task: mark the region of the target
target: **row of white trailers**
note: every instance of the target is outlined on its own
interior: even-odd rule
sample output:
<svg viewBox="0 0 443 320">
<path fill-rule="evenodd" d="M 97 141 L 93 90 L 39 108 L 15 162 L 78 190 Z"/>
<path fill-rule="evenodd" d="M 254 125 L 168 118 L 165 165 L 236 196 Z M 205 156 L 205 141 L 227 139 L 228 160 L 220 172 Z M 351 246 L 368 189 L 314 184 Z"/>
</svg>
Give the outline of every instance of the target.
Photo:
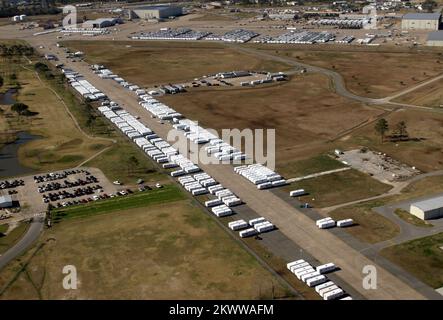
<svg viewBox="0 0 443 320">
<path fill-rule="evenodd" d="M 99 90 L 86 80 L 82 78 L 82 76 L 75 72 L 69 69 L 62 69 L 63 73 L 68 80 L 70 84 L 82 97 L 91 101 L 94 101 L 106 98 L 106 95 Z"/>
<path fill-rule="evenodd" d="M 109 30 L 97 28 L 83 28 L 72 27 L 68 28 L 64 28 L 59 32 L 64 33 L 69 33 L 67 34 L 74 33 L 89 34 L 94 35 L 105 34 L 109 33 Z"/>
<path fill-rule="evenodd" d="M 270 222 L 263 217 L 261 217 L 252 219 L 247 222 L 242 219 L 234 221 L 228 223 L 229 228 L 234 231 L 239 231 L 239 236 L 243 238 L 248 237 L 254 236 L 259 234 L 271 231 L 275 229 L 275 225 Z"/>
<path fill-rule="evenodd" d="M 286 180 L 278 174 L 272 170 L 260 164 L 253 164 L 251 165 L 246 165 L 235 167 L 234 170 L 236 173 L 244 177 L 252 183 L 256 185 L 259 190 L 282 186 L 287 184 Z"/>
<path fill-rule="evenodd" d="M 328 263 L 323 265 L 317 266 L 315 269 L 313 266 L 303 259 L 287 263 L 287 269 L 292 273 L 300 280 L 310 287 L 315 287 L 315 291 L 325 300 L 332 300 L 336 299 L 343 300 L 352 300 L 352 296 L 346 295 L 345 291 L 333 282 L 329 280 L 325 274 L 335 271 L 338 268 L 332 263 Z"/>
<path fill-rule="evenodd" d="M 111 79 L 113 80 L 123 87 L 131 91 L 138 92 L 146 92 L 137 85 L 130 83 L 121 77 L 116 74 L 114 74 L 111 70 L 107 69 L 100 69 L 95 71 L 95 72 L 100 78 L 105 79 Z"/>
<path fill-rule="evenodd" d="M 123 109 L 113 111 L 110 107 L 104 106 L 97 108 L 105 117 L 117 126 L 117 128 L 129 138 L 153 160 L 162 165 L 163 168 L 173 168 L 180 167 L 180 169 L 172 172 L 171 175 L 175 172 L 182 172 L 182 174 L 199 172 L 201 169 L 181 154 L 167 142 L 160 138 L 149 128 L 145 126 L 133 116 Z"/>
<path fill-rule="evenodd" d="M 353 219 L 345 219 L 336 221 L 331 218 L 332 217 L 328 217 L 326 218 L 320 219 L 316 221 L 316 224 L 319 229 L 325 229 L 332 228 L 336 226 L 341 228 L 348 227 L 354 225 L 354 223 Z"/>
</svg>

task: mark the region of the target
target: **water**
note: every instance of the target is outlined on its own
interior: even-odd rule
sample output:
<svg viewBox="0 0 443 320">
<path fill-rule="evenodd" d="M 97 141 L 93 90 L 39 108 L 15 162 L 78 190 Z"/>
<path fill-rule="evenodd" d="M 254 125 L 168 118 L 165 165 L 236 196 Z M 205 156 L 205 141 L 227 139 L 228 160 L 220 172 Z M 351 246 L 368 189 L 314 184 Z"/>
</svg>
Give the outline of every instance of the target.
<svg viewBox="0 0 443 320">
<path fill-rule="evenodd" d="M 30 174 L 35 171 L 32 169 L 21 165 L 18 158 L 18 151 L 20 146 L 31 141 L 41 138 L 39 136 L 35 136 L 30 134 L 26 132 L 19 132 L 17 135 L 17 139 L 13 142 L 5 145 L 4 147 L 0 149 L 0 177 L 10 177 L 19 175 Z"/>
<path fill-rule="evenodd" d="M 5 93 L 0 94 L 0 105 L 11 105 L 15 103 L 14 95 L 17 93 L 17 89 L 13 88 L 10 88 L 12 89 L 8 89 Z"/>
</svg>

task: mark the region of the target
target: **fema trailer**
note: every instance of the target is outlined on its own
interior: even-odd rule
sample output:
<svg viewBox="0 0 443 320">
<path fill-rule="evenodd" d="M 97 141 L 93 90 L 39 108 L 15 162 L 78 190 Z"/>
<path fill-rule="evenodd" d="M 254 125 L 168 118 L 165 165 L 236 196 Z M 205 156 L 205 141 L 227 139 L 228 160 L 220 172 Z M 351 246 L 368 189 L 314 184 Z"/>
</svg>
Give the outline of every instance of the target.
<svg viewBox="0 0 443 320">
<path fill-rule="evenodd" d="M 268 222 L 267 223 L 259 224 L 254 225 L 254 227 L 258 232 L 262 233 L 270 231 L 275 229 L 275 226 L 272 224 Z"/>
<path fill-rule="evenodd" d="M 338 288 L 338 289 L 331 291 L 327 292 L 323 295 L 323 299 L 326 300 L 332 300 L 341 297 L 344 293 L 344 291 L 342 289 Z"/>
<path fill-rule="evenodd" d="M 219 184 L 217 185 L 216 185 L 208 187 L 209 192 L 213 195 L 215 195 L 215 192 L 219 191 L 225 188 L 221 185 Z"/>
<path fill-rule="evenodd" d="M 291 270 L 291 267 L 306 262 L 304 259 L 299 259 L 301 260 L 298 260 L 287 263 L 287 269 Z"/>
<path fill-rule="evenodd" d="M 193 196 L 206 194 L 208 193 L 207 189 L 203 188 L 198 188 L 200 189 L 196 189 L 191 192 Z"/>
<path fill-rule="evenodd" d="M 321 265 L 316 268 L 317 271 L 321 274 L 322 274 L 336 270 L 338 268 L 332 263 L 326 263 L 328 264 Z"/>
<path fill-rule="evenodd" d="M 312 273 L 316 271 L 311 267 L 309 266 L 310 267 L 305 267 L 307 268 L 301 271 L 298 271 L 294 273 L 299 280 L 301 280 L 301 277 L 306 274 L 307 275 Z"/>
<path fill-rule="evenodd" d="M 306 283 L 309 287 L 313 287 L 322 283 L 326 282 L 327 280 L 327 279 L 324 275 L 320 275 L 315 277 L 307 279 Z"/>
<path fill-rule="evenodd" d="M 354 223 L 353 219 L 343 219 L 345 220 L 341 220 L 337 221 L 337 227 L 345 227 L 352 226 Z"/>
<path fill-rule="evenodd" d="M 307 192 L 303 189 L 300 189 L 296 190 L 290 191 L 289 195 L 292 197 L 296 197 L 300 196 L 307 195 Z"/>
<path fill-rule="evenodd" d="M 238 220 L 228 223 L 228 227 L 232 230 L 235 231 L 246 228 L 248 227 L 248 223 L 246 221 L 242 220 Z"/>
<path fill-rule="evenodd" d="M 333 220 L 331 217 L 327 217 L 327 218 L 320 219 L 316 221 L 316 222 L 317 227 L 320 223 Z"/>
<path fill-rule="evenodd" d="M 333 283 L 335 282 L 329 281 L 328 282 L 315 286 L 315 290 L 317 293 L 321 292 L 319 291 L 328 287 L 336 285 Z"/>
<path fill-rule="evenodd" d="M 325 294 L 325 293 L 339 289 L 340 288 L 336 285 L 331 285 L 333 286 L 329 286 L 325 288 L 321 289 L 318 291 L 319 295 L 323 298 Z"/>
<path fill-rule="evenodd" d="M 258 234 L 258 231 L 253 228 L 250 228 L 239 232 L 239 236 L 243 238 L 253 236 Z"/>
<path fill-rule="evenodd" d="M 308 262 L 304 262 L 293 266 L 291 266 L 290 270 L 293 274 L 294 273 L 298 270 L 302 268 L 309 267 L 311 267 L 309 263 Z"/>
<path fill-rule="evenodd" d="M 215 199 L 211 200 L 205 201 L 205 206 L 209 208 L 212 207 L 220 205 L 223 203 L 220 199 Z"/>
<path fill-rule="evenodd" d="M 252 226 L 254 226 L 254 225 L 265 221 L 267 220 L 263 217 L 258 217 L 260 218 L 257 218 L 249 220 L 249 224 Z"/>
<path fill-rule="evenodd" d="M 305 282 L 309 279 L 320 275 L 319 273 L 320 272 L 314 271 L 310 273 L 306 273 L 302 275 L 301 275 L 300 279 L 304 282 Z"/>
<path fill-rule="evenodd" d="M 327 220 L 329 221 L 325 221 L 318 224 L 318 228 L 323 229 L 325 229 L 330 228 L 335 226 L 335 221 L 333 220 Z"/>
</svg>

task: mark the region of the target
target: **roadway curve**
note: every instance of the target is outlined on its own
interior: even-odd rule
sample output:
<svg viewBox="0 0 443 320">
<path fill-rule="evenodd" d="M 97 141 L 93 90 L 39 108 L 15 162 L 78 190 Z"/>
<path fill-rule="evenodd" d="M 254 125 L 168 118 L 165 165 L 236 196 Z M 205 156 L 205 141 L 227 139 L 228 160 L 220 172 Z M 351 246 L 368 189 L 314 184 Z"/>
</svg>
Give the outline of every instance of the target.
<svg viewBox="0 0 443 320">
<path fill-rule="evenodd" d="M 38 238 L 43 229 L 45 219 L 44 216 L 34 217 L 36 218 L 31 219 L 30 225 L 24 236 L 12 247 L 2 255 L 0 257 L 0 270 L 4 268 L 9 262 L 13 260 L 17 257 L 25 252 Z"/>
<path fill-rule="evenodd" d="M 292 58 L 288 58 L 272 54 L 263 50 L 237 45 L 232 45 L 231 47 L 239 51 L 275 61 L 291 65 L 298 68 L 303 68 L 310 72 L 323 74 L 331 79 L 335 93 L 343 97 L 363 103 L 377 105 L 388 104 L 398 108 L 401 107 L 405 107 L 421 109 L 425 109 L 431 111 L 440 112 L 442 111 L 434 108 L 414 105 L 392 102 L 392 100 L 437 81 L 443 79 L 443 74 L 427 80 L 406 89 L 383 98 L 371 98 L 357 95 L 349 91 L 342 76 L 338 73 L 332 70 L 299 62 Z M 291 71 L 290 74 L 296 73 L 298 71 Z"/>
</svg>

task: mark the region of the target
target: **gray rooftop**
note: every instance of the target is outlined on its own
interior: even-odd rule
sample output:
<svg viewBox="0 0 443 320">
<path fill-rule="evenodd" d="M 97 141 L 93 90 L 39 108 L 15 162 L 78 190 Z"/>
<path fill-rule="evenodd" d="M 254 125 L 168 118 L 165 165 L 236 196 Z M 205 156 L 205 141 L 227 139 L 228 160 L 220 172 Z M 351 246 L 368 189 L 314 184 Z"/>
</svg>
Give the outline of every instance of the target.
<svg viewBox="0 0 443 320">
<path fill-rule="evenodd" d="M 443 31 L 436 31 L 428 33 L 427 41 L 443 41 Z"/>
<path fill-rule="evenodd" d="M 424 211 L 434 210 L 435 209 L 442 208 L 443 206 L 443 196 L 438 196 L 440 197 L 437 197 L 414 203 L 410 204 Z"/>
<path fill-rule="evenodd" d="M 441 14 L 439 13 L 408 13 L 403 16 L 403 19 L 416 20 L 439 20 L 441 16 Z"/>
<path fill-rule="evenodd" d="M 4 203 L 13 201 L 12 200 L 12 197 L 9 195 L 0 195 L 0 203 Z"/>
<path fill-rule="evenodd" d="M 154 6 L 142 6 L 133 8 L 133 10 L 162 10 L 167 9 L 171 7 L 176 8 L 176 6 L 166 5 L 158 5 Z"/>
</svg>

